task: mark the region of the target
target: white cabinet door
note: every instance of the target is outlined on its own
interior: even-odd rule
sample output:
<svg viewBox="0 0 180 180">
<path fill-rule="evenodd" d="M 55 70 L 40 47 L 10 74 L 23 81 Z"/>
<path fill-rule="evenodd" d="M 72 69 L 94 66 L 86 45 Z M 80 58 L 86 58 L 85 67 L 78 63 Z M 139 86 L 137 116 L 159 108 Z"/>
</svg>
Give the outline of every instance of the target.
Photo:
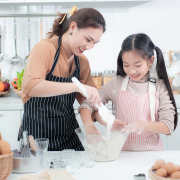
<svg viewBox="0 0 180 180">
<path fill-rule="evenodd" d="M 24 3 L 24 0 L 1 0 L 0 3 Z"/>
<path fill-rule="evenodd" d="M 163 143 L 164 149 L 164 150 L 168 150 L 168 135 L 162 134 L 160 134 L 160 137 Z"/>
<path fill-rule="evenodd" d="M 77 119 L 79 126 L 79 127 L 83 127 L 84 126 L 82 121 L 81 118 L 80 113 L 79 115 L 78 110 L 75 110 L 76 119 Z"/>
<path fill-rule="evenodd" d="M 12 150 L 18 148 L 18 140 L 17 142 L 18 133 L 20 125 L 21 120 L 20 117 L 20 111 L 0 111 L 0 130 L 2 137 L 5 141 L 9 142 Z"/>
<path fill-rule="evenodd" d="M 168 150 L 180 150 L 180 115 L 178 115 L 179 124 L 178 122 L 176 129 L 171 136 L 168 136 Z"/>
</svg>

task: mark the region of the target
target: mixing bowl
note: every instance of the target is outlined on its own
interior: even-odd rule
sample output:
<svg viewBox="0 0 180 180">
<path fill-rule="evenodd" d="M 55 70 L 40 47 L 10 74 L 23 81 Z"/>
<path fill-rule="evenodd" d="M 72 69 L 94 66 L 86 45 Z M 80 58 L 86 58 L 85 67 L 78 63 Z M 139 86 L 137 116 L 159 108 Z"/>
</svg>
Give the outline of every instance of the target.
<svg viewBox="0 0 180 180">
<path fill-rule="evenodd" d="M 79 138 L 86 151 L 89 155 L 93 156 L 95 161 L 112 161 L 118 158 L 120 152 L 129 134 L 129 132 L 125 133 L 123 133 L 122 134 L 121 129 L 115 128 L 111 128 L 113 129 L 113 133 L 111 130 L 109 135 L 107 135 L 107 130 L 106 126 L 100 125 L 96 125 L 95 127 L 100 131 L 101 135 L 96 135 L 86 134 L 85 128 L 83 127 L 81 127 L 75 130 L 75 131 Z"/>
</svg>

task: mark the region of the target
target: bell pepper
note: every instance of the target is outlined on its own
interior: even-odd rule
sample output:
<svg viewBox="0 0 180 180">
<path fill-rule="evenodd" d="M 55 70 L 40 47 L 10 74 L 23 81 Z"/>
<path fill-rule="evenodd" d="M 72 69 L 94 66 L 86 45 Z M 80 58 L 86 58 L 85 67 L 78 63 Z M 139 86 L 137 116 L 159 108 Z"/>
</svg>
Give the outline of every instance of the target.
<svg viewBox="0 0 180 180">
<path fill-rule="evenodd" d="M 18 78 L 15 78 L 12 82 L 12 86 L 15 86 L 13 87 L 17 89 L 18 88 L 17 85 L 18 81 L 17 83 Z"/>
</svg>

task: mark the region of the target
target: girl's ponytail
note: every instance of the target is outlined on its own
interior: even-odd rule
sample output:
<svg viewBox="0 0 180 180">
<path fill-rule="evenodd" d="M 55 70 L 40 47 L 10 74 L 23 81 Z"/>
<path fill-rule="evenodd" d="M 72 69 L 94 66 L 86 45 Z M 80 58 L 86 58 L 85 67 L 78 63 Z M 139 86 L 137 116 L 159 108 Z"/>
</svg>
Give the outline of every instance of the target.
<svg viewBox="0 0 180 180">
<path fill-rule="evenodd" d="M 155 50 L 157 54 L 157 63 L 156 68 L 158 76 L 159 79 L 163 79 L 164 83 L 165 84 L 169 94 L 170 98 L 170 99 L 172 102 L 175 109 L 174 127 L 174 131 L 176 129 L 177 123 L 177 109 L 175 101 L 171 87 L 169 81 L 168 76 L 166 70 L 164 59 L 162 52 L 158 47 L 155 47 Z"/>
</svg>

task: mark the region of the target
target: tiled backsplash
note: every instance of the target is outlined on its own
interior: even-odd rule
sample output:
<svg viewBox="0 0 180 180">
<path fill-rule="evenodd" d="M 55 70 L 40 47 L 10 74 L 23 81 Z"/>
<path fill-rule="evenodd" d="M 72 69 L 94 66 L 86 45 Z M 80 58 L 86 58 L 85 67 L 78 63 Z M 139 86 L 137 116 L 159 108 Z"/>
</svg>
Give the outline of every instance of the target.
<svg viewBox="0 0 180 180">
<path fill-rule="evenodd" d="M 56 5 L 43 4 L 42 6 L 39 4 L 30 4 L 28 9 L 26 5 L 10 4 L 0 4 L 0 14 L 21 14 L 28 13 L 29 8 L 29 14 L 39 14 L 43 13 L 48 14 L 55 14 L 56 11 L 65 12 L 75 4 L 78 8 L 88 7 L 92 7 L 100 11 L 106 20 L 107 28 L 100 41 L 92 50 L 84 52 L 87 57 L 88 57 L 92 71 L 100 71 L 102 72 L 106 69 L 111 69 L 116 70 L 117 60 L 118 53 L 119 53 L 122 41 L 130 34 L 141 32 L 146 33 L 152 39 L 156 46 L 160 47 L 164 53 L 170 50 L 180 50 L 180 13 L 179 9 L 180 5 L 180 0 L 155 0 L 148 2 L 139 1 L 135 2 L 130 2 L 126 1 L 122 2 L 89 2 L 67 3 L 56 3 Z M 9 58 L 14 56 L 15 52 L 13 36 L 13 24 L 14 18 L 7 18 L 0 18 L 0 24 L 2 28 L 3 53 L 5 53 L 6 60 L 0 63 L 3 75 L 11 80 L 16 76 L 16 71 L 20 71 L 24 67 L 20 64 L 18 65 L 11 65 L 6 62 Z M 17 46 L 18 54 L 23 60 L 28 54 L 28 50 L 27 27 L 28 17 L 18 18 L 15 18 L 17 23 Z M 40 39 L 40 25 L 41 17 L 31 17 L 29 18 L 31 25 L 30 31 L 31 33 L 31 49 Z M 42 17 L 43 27 L 43 38 L 52 26 L 54 17 Z"/>
</svg>

